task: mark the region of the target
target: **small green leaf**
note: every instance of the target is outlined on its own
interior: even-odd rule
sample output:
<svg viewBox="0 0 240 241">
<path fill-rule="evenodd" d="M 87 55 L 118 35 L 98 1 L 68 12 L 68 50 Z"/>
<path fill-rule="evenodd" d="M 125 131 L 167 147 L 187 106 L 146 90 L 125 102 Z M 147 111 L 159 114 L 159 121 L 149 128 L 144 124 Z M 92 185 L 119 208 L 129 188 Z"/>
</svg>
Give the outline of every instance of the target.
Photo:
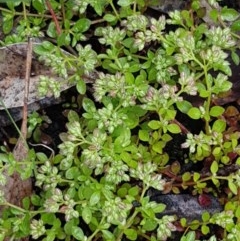
<svg viewBox="0 0 240 241">
<path fill-rule="evenodd" d="M 105 14 L 103 18 L 105 20 L 108 22 L 113 22 L 117 20 L 116 16 L 112 14 Z"/>
<path fill-rule="evenodd" d="M 223 107 L 219 106 L 213 106 L 212 108 L 211 106 L 210 112 L 210 116 L 216 117 L 220 116 L 224 113 L 225 109 Z"/>
<path fill-rule="evenodd" d="M 240 218 L 240 206 L 238 206 L 235 212 L 235 214 L 236 218 Z"/>
<path fill-rule="evenodd" d="M 92 213 L 89 207 L 85 206 L 87 207 L 84 207 L 82 213 L 82 217 L 86 224 L 89 224 L 91 222 L 92 218 Z"/>
<path fill-rule="evenodd" d="M 196 235 L 194 231 L 190 231 L 190 233 L 189 231 L 185 237 L 184 241 L 195 241 L 195 239 Z M 183 241 L 182 238 L 181 241 Z"/>
<path fill-rule="evenodd" d="M 135 186 L 133 187 L 128 190 L 128 194 L 133 197 L 137 196 L 139 193 L 139 187 L 137 186 Z"/>
<path fill-rule="evenodd" d="M 117 194 L 118 196 L 122 198 L 126 196 L 128 192 L 127 188 L 123 187 L 122 187 L 118 189 Z"/>
<path fill-rule="evenodd" d="M 41 220 L 46 224 L 53 225 L 54 221 L 55 221 L 56 217 L 54 213 L 43 213 L 41 216 Z"/>
<path fill-rule="evenodd" d="M 226 127 L 226 121 L 222 120 L 217 120 L 213 123 L 212 130 L 217 132 L 219 133 L 223 133 L 221 132 L 225 131 Z"/>
<path fill-rule="evenodd" d="M 167 130 L 171 133 L 176 134 L 181 133 L 181 131 L 180 127 L 176 124 L 170 124 L 168 125 L 167 126 Z"/>
<path fill-rule="evenodd" d="M 165 148 L 165 143 L 161 142 L 163 141 L 158 141 L 158 142 L 153 144 L 152 147 L 153 150 L 157 153 L 162 154 L 163 150 L 164 146 Z"/>
<path fill-rule="evenodd" d="M 233 23 L 231 26 L 231 30 L 236 32 L 240 31 L 240 20 L 238 20 L 234 22 Z"/>
<path fill-rule="evenodd" d="M 181 168 L 181 166 L 179 162 L 178 161 L 174 161 L 171 165 L 170 168 L 171 172 L 175 174 L 176 175 L 180 172 Z"/>
<path fill-rule="evenodd" d="M 107 230 L 102 230 L 103 237 L 107 240 L 110 240 L 108 241 L 113 240 L 114 240 L 114 236 L 113 233 Z"/>
<path fill-rule="evenodd" d="M 233 61 L 236 65 L 239 65 L 240 61 L 239 55 L 234 51 L 231 52 L 231 57 Z M 238 32 L 240 29 L 240 19 L 239 22 L 239 29 Z"/>
<path fill-rule="evenodd" d="M 91 2 L 91 6 L 93 7 L 96 13 L 100 16 L 102 15 L 104 9 L 105 1 L 99 0 L 95 1 L 89 1 Z"/>
<path fill-rule="evenodd" d="M 57 36 L 57 42 L 58 46 L 70 45 L 71 39 L 70 34 L 65 32 L 62 32 L 61 34 Z"/>
<path fill-rule="evenodd" d="M 136 230 L 134 229 L 127 229 L 123 231 L 125 232 L 124 233 L 129 240 L 136 240 L 138 235 Z"/>
<path fill-rule="evenodd" d="M 191 178 L 191 173 L 189 172 L 185 172 L 182 176 L 182 180 L 185 182 L 189 181 Z"/>
<path fill-rule="evenodd" d="M 126 163 L 127 163 L 128 166 L 132 168 L 136 168 L 138 166 L 138 162 L 135 160 L 133 160 L 132 155 L 131 156 L 128 152 L 122 151 L 120 155 L 121 159 Z"/>
<path fill-rule="evenodd" d="M 217 186 L 219 185 L 219 180 L 213 177 L 211 178 L 213 179 L 211 179 L 214 185 Z"/>
<path fill-rule="evenodd" d="M 42 152 L 37 152 L 36 155 L 37 159 L 41 162 L 43 163 L 48 160 L 48 158 L 46 154 Z"/>
<path fill-rule="evenodd" d="M 31 2 L 33 3 L 32 4 L 34 8 L 39 12 L 37 13 L 43 13 L 45 10 L 44 3 L 43 5 L 42 0 L 35 0 Z"/>
<path fill-rule="evenodd" d="M 3 33 L 6 34 L 10 33 L 13 27 L 13 19 L 14 15 L 12 14 L 7 14 L 4 16 L 1 26 L 2 24 Z"/>
<path fill-rule="evenodd" d="M 38 195 L 34 194 L 32 195 L 31 196 L 31 203 L 35 206 L 39 206 L 41 203 L 41 199 Z"/>
<path fill-rule="evenodd" d="M 100 193 L 101 192 L 94 192 L 91 196 L 89 203 L 90 206 L 93 206 L 97 204 L 100 200 L 100 196 L 101 198 Z"/>
<path fill-rule="evenodd" d="M 143 141 L 147 141 L 145 142 L 149 141 L 149 131 L 145 130 L 139 130 L 138 135 L 140 140 Z"/>
<path fill-rule="evenodd" d="M 72 167 L 67 170 L 65 175 L 67 179 L 71 179 L 70 180 L 78 177 L 79 175 L 80 177 L 80 173 L 78 167 L 74 166 L 75 167 Z"/>
<path fill-rule="evenodd" d="M 236 164 L 239 165 L 240 165 L 240 157 L 238 157 L 236 161 Z"/>
<path fill-rule="evenodd" d="M 57 36 L 56 26 L 55 26 L 54 22 L 51 22 L 48 26 L 47 31 L 47 35 L 52 38 L 56 38 Z"/>
<path fill-rule="evenodd" d="M 210 228 L 206 225 L 202 225 L 201 228 L 201 232 L 205 235 L 206 235 L 210 232 Z"/>
<path fill-rule="evenodd" d="M 149 122 L 148 125 L 151 129 L 156 130 L 160 128 L 161 126 L 161 122 L 156 120 L 153 120 Z"/>
<path fill-rule="evenodd" d="M 79 117 L 78 113 L 72 110 L 71 109 L 68 113 L 68 118 L 69 122 L 79 122 Z"/>
<path fill-rule="evenodd" d="M 210 216 L 209 212 L 205 211 L 202 213 L 202 218 L 203 222 L 208 222 L 210 218 Z"/>
<path fill-rule="evenodd" d="M 44 241 L 54 241 L 56 237 L 56 233 L 54 229 L 50 229 L 46 231 L 46 239 L 45 237 Z"/>
<path fill-rule="evenodd" d="M 218 165 L 217 161 L 213 161 L 210 168 L 212 174 L 216 174 L 218 171 Z"/>
<path fill-rule="evenodd" d="M 157 225 L 157 222 L 153 219 L 145 219 L 144 225 L 142 226 L 143 230 L 148 231 L 154 231 L 152 230 L 156 229 Z"/>
<path fill-rule="evenodd" d="M 201 118 L 201 112 L 197 107 L 193 107 L 189 109 L 188 113 L 187 113 L 190 118 L 191 116 L 191 118 L 196 120 Z"/>
<path fill-rule="evenodd" d="M 230 190 L 231 190 L 234 195 L 237 195 L 238 191 L 238 188 L 236 184 L 234 183 L 232 182 L 234 181 L 229 180 L 228 182 L 228 186 Z"/>
<path fill-rule="evenodd" d="M 215 156 L 219 156 L 222 152 L 221 151 L 221 147 L 215 147 L 213 150 L 212 154 Z"/>
<path fill-rule="evenodd" d="M 157 206 L 153 207 L 154 214 L 155 213 L 159 213 L 163 212 L 166 208 L 166 205 L 162 203 L 158 203 Z"/>
<path fill-rule="evenodd" d="M 194 182 L 197 182 L 201 176 L 198 172 L 194 172 L 193 177 Z"/>
<path fill-rule="evenodd" d="M 79 20 L 75 22 L 74 21 L 74 25 L 72 29 L 74 32 L 78 32 L 82 33 L 88 30 L 91 24 L 91 21 L 90 20 L 86 18 L 83 18 Z"/>
<path fill-rule="evenodd" d="M 90 99 L 88 98 L 83 98 L 83 100 L 82 104 L 83 108 L 86 112 L 91 112 L 89 113 L 94 112 L 96 111 L 96 109 L 94 102 Z"/>
<path fill-rule="evenodd" d="M 68 221 L 64 226 L 64 231 L 67 235 L 71 235 L 72 233 L 72 227 L 77 225 L 76 220 L 77 219 L 72 219 Z"/>
<path fill-rule="evenodd" d="M 217 8 L 216 10 L 215 8 L 211 10 L 209 14 L 210 18 L 216 23 L 217 23 L 219 14 Z"/>
<path fill-rule="evenodd" d="M 197 187 L 200 189 L 202 189 L 206 187 L 207 185 L 207 183 L 205 182 L 197 182 Z"/>
<path fill-rule="evenodd" d="M 76 226 L 73 226 L 72 229 L 72 233 L 73 237 L 77 240 L 84 240 L 84 234 L 81 228 Z"/>
<path fill-rule="evenodd" d="M 182 227 L 186 227 L 187 226 L 187 222 L 186 218 L 181 218 L 180 221 L 180 223 Z"/>
<path fill-rule="evenodd" d="M 220 15 L 221 13 L 221 18 L 225 21 L 229 21 L 231 22 L 236 20 L 239 16 L 238 10 L 237 12 L 235 9 L 224 7 L 221 12 Z"/>
<path fill-rule="evenodd" d="M 186 114 L 192 106 L 193 105 L 189 102 L 185 100 L 178 102 L 176 104 L 177 107 L 181 112 Z"/>
<path fill-rule="evenodd" d="M 76 87 L 78 92 L 82 95 L 84 95 L 86 92 L 86 84 L 81 78 L 77 83 Z"/>
<path fill-rule="evenodd" d="M 23 208 L 27 210 L 29 209 L 30 205 L 30 198 L 29 197 L 25 197 L 22 201 Z"/>
<path fill-rule="evenodd" d="M 126 7 L 131 5 L 133 2 L 133 0 L 118 0 L 117 4 L 122 7 Z"/>
<path fill-rule="evenodd" d="M 194 220 L 189 224 L 191 225 L 189 225 L 192 230 L 197 230 L 199 228 L 200 224 L 199 220 Z"/>
</svg>

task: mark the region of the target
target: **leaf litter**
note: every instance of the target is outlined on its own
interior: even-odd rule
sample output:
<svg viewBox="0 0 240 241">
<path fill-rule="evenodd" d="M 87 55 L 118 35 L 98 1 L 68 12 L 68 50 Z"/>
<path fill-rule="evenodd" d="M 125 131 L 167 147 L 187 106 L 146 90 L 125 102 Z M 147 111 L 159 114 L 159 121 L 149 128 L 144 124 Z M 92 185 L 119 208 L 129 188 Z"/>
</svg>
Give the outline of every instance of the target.
<svg viewBox="0 0 240 241">
<path fill-rule="evenodd" d="M 24 91 L 25 75 L 26 63 L 27 47 L 27 43 L 21 43 L 19 44 L 14 44 L 10 45 L 0 48 L 0 96 L 5 106 L 0 106 L 0 110 L 5 108 L 10 108 L 19 107 L 23 106 Z M 62 78 L 57 76 L 50 68 L 46 66 L 42 63 L 38 61 L 36 54 L 33 53 L 29 87 L 28 104 L 30 104 L 45 98 L 38 95 L 38 86 L 41 75 L 51 77 L 59 81 L 65 81 L 61 86 L 61 91 L 65 90 L 71 87 L 72 85 L 68 83 Z M 33 47 L 34 46 L 40 43 L 33 43 Z"/>
</svg>

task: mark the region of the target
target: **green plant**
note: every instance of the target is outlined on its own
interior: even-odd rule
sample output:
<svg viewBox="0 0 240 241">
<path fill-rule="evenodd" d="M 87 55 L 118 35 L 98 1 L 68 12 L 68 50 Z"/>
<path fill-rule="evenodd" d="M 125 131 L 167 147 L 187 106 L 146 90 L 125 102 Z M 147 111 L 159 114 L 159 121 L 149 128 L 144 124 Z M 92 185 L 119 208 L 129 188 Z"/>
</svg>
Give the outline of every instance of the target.
<svg viewBox="0 0 240 241">
<path fill-rule="evenodd" d="M 83 97 L 81 114 L 71 110 L 68 115 L 67 132 L 62 134 L 58 154 L 49 158 L 42 153 L 29 152 L 29 160 L 25 161 L 30 164 L 27 178 L 32 174 L 40 191 L 23 201 L 23 207 L 12 206 L 1 197 L 1 204 L 10 208 L 4 209 L 0 224 L 2 240 L 6 237 L 19 238 L 31 235 L 33 239 L 52 240 L 129 240 L 167 240 L 177 228 L 175 222 L 178 217 L 165 215 L 161 218 L 156 218 L 156 214 L 164 211 L 165 205 L 151 200 L 147 193 L 150 187 L 160 191 L 172 191 L 179 194 L 184 188 L 195 194 L 210 192 L 217 195 L 227 183 L 229 201 L 225 203 L 225 210 L 212 216 L 208 212 L 202 214 L 202 221 L 194 221 L 190 223 L 185 219 L 181 219 L 181 225 L 186 231 L 181 240 L 195 240 L 195 232 L 187 230 L 200 230 L 204 236 L 210 233 L 210 224 L 214 224 L 225 229 L 223 240 L 238 240 L 240 230 L 239 217 L 239 170 L 224 176 L 219 174 L 219 170 L 234 163 L 239 164 L 239 131 L 231 128 L 223 117 L 226 108 L 213 104 L 219 95 L 230 90 L 233 84 L 229 81 L 231 70 L 228 56 L 230 52 L 234 62 L 240 62 L 236 53 L 238 35 L 236 34 L 239 14 L 232 9 L 224 8 L 220 11 L 213 7 L 210 14 L 211 20 L 222 24 L 211 27 L 201 19 L 200 1 L 192 0 L 192 10 L 169 12 L 169 18 L 162 16 L 158 19 L 143 15 L 147 5 L 144 1 L 120 0 L 116 3 L 109 1 L 62 1 L 58 2 L 51 0 L 51 5 L 54 15 L 47 15 L 46 5 L 39 1 L 30 1 L 8 2 L 6 7 L 0 9 L 3 15 L 4 44 L 25 40 L 28 35 L 39 37 L 39 32 L 55 40 L 56 45 L 46 40 L 34 49 L 41 59 L 57 73 L 75 85 L 80 94 L 86 94 L 86 85 L 81 75 L 89 75 L 96 67 L 101 68 L 93 85 L 94 100 L 89 97 Z M 189 172 L 181 173 L 181 165 L 172 169 L 170 180 L 166 168 L 170 165 L 169 154 L 165 150 L 166 145 L 179 133 L 186 134 L 186 140 L 181 147 L 190 149 L 186 161 L 195 163 L 208 162 L 209 166 L 205 173 L 197 172 Z M 43 75 L 39 88 L 40 94 L 46 95 L 50 89 L 58 97 L 60 83 Z M 192 121 L 200 119 L 204 126 L 199 133 L 194 133 L 177 120 L 177 113 L 190 117 Z M 3 152 L 0 159 L 2 170 L 21 171 L 11 153 Z M 23 16 L 15 31 L 22 34 L 10 34 L 16 15 Z M 100 54 L 91 44 L 91 37 L 95 37 L 103 47 Z M 202 99 L 199 105 L 195 105 L 187 98 L 199 95 Z M 59 49 L 65 45 L 75 54 L 67 54 Z M 31 6 L 39 13 L 33 14 L 26 9 Z M 23 12 L 18 12 L 14 9 L 22 4 Z M 216 1 L 209 1 L 212 6 L 216 6 Z M 213 235 L 209 240 L 213 241 L 217 239 Z M 4 177 L 1 177 L 2 182 L 4 186 Z"/>
</svg>

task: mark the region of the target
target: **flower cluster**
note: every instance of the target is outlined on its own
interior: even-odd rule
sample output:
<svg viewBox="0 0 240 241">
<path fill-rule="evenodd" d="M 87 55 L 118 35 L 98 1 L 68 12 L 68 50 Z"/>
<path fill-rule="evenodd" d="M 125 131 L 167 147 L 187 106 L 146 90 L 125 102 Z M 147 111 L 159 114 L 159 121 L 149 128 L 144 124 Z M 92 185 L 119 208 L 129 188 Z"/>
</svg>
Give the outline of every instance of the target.
<svg viewBox="0 0 240 241">
<path fill-rule="evenodd" d="M 132 83 L 128 83 L 126 80 L 125 76 L 119 73 L 117 73 L 113 75 L 101 73 L 100 72 L 99 77 L 95 82 L 94 85 L 94 90 L 95 90 L 94 94 L 95 98 L 97 101 L 101 101 L 104 96 L 108 93 L 109 96 L 118 98 L 124 107 L 136 105 L 136 99 L 139 98 L 143 97 L 145 95 L 148 88 L 148 84 L 144 81 L 137 83 L 134 86 Z"/>
<path fill-rule="evenodd" d="M 79 217 L 79 213 L 75 210 L 74 211 L 74 206 L 76 205 L 75 201 L 70 198 L 68 194 L 63 195 L 62 191 L 60 189 L 56 188 L 52 191 L 52 196 L 49 198 L 45 200 L 44 205 L 45 210 L 47 210 L 47 212 L 54 212 L 52 213 L 60 212 L 65 214 L 65 218 L 67 222 L 68 221 L 73 218 L 77 218 Z"/>
<path fill-rule="evenodd" d="M 124 120 L 128 119 L 127 118 L 126 114 L 119 112 L 116 110 L 114 108 L 112 103 L 109 103 L 107 106 L 100 109 L 98 109 L 98 110 L 94 117 L 98 122 L 98 128 L 101 129 L 107 129 L 109 133 L 111 133 L 115 130 L 114 129 L 120 125 L 124 124 Z"/>
<path fill-rule="evenodd" d="M 181 16 L 181 12 L 177 10 L 170 12 L 169 13 L 170 19 L 167 20 L 168 25 L 169 24 L 178 25 L 183 25 L 183 20 Z"/>
<path fill-rule="evenodd" d="M 227 236 L 227 240 L 234 241 L 238 241 L 240 236 L 240 225 L 238 225 L 240 224 L 236 225 L 232 228 L 231 229 L 231 230 Z"/>
<path fill-rule="evenodd" d="M 146 163 L 139 163 L 136 169 L 131 169 L 130 172 L 130 176 L 135 178 L 138 179 L 142 180 L 144 184 L 148 187 L 152 187 L 158 190 L 164 190 L 165 180 L 162 179 L 162 175 L 160 174 L 156 174 L 155 172 L 157 168 L 157 165 L 153 163 L 149 162 Z"/>
<path fill-rule="evenodd" d="M 93 149 L 91 146 L 87 149 L 84 149 L 82 153 L 82 157 L 84 164 L 88 166 L 89 168 L 94 169 L 95 176 L 103 173 L 104 169 L 104 164 L 112 160 L 111 157 L 106 158 L 102 156 L 102 152 L 97 149 Z"/>
<path fill-rule="evenodd" d="M 33 219 L 30 226 L 31 230 L 31 235 L 33 239 L 37 239 L 41 236 L 45 234 L 46 230 L 43 222 L 40 218 L 40 220 Z"/>
<path fill-rule="evenodd" d="M 123 26 L 124 26 L 130 31 L 136 32 L 137 31 L 143 31 L 143 33 L 146 29 L 148 24 L 148 20 L 146 16 L 142 15 L 135 15 L 137 14 L 129 16 L 128 15 L 127 19 L 122 21 L 121 24 Z"/>
<path fill-rule="evenodd" d="M 96 66 L 98 61 L 96 52 L 92 49 L 91 45 L 87 45 L 83 47 L 82 45 L 78 44 L 76 45 L 76 49 L 78 52 L 78 56 L 77 58 L 73 60 L 77 67 L 77 69 L 79 68 L 83 68 L 83 72 L 86 74 L 90 74 L 90 72 L 94 70 Z M 75 65 L 73 64 L 72 64 L 73 66 Z"/>
<path fill-rule="evenodd" d="M 233 221 L 234 215 L 234 214 L 232 210 L 227 210 L 229 211 L 223 211 L 219 213 L 215 213 L 210 219 L 210 223 L 211 222 L 220 226 L 225 229 L 229 229 L 230 226 L 231 228 L 234 223 L 234 219 Z"/>
<path fill-rule="evenodd" d="M 53 94 L 55 98 L 58 98 L 60 95 L 61 82 L 57 81 L 53 78 L 52 78 L 45 76 L 40 76 L 39 81 L 38 88 L 38 92 L 39 96 L 43 97 L 44 96 L 48 96 L 48 97 L 52 95 Z"/>
<path fill-rule="evenodd" d="M 178 96 L 177 90 L 178 90 L 176 85 L 172 86 L 167 84 L 165 84 L 160 88 L 158 90 L 152 87 L 149 87 L 147 94 L 141 100 L 143 104 L 141 108 L 154 111 L 158 111 L 157 112 L 161 109 L 168 109 L 169 107 L 169 100 L 176 102 L 178 101 L 182 101 L 182 97 Z M 162 96 L 161 97 L 161 98 L 158 97 Z"/>
<path fill-rule="evenodd" d="M 36 186 L 42 187 L 40 186 L 44 185 L 44 190 L 52 189 L 56 187 L 61 179 L 61 175 L 59 174 L 58 173 L 58 168 L 54 166 L 53 167 L 49 161 L 46 161 L 44 165 L 43 165 L 38 169 L 38 173 L 36 176 Z"/>
<path fill-rule="evenodd" d="M 114 184 L 118 184 L 123 181 L 127 181 L 126 182 L 130 181 L 130 178 L 128 174 L 127 173 L 129 170 L 128 166 L 125 164 L 120 160 L 115 160 L 114 163 L 113 161 L 107 171 L 106 180 L 107 181 Z"/>
<path fill-rule="evenodd" d="M 172 67 L 175 61 L 173 57 L 171 56 L 167 56 L 164 50 L 158 50 L 154 57 L 152 61 L 157 71 L 157 81 L 160 83 L 167 83 L 171 81 L 173 75 L 176 75 L 176 72 Z"/>
<path fill-rule="evenodd" d="M 220 47 L 214 45 L 206 50 L 202 50 L 200 53 L 201 58 L 210 64 L 220 63 L 225 63 L 226 67 L 227 65 L 228 67 L 229 63 L 230 62 L 224 61 L 228 56 Z"/>
<path fill-rule="evenodd" d="M 68 78 L 68 74 L 64 59 L 64 57 L 59 54 L 59 50 L 55 48 L 48 52 L 46 51 L 40 55 L 39 60 L 44 62 L 47 66 L 50 66 L 53 71 L 54 72 L 65 79 L 67 79 Z M 46 76 L 45 78 L 47 78 Z"/>
<path fill-rule="evenodd" d="M 107 222 L 116 225 L 120 225 L 124 226 L 126 224 L 126 220 L 128 216 L 129 211 L 132 207 L 132 204 L 125 203 L 118 197 L 114 198 L 116 199 L 112 199 L 105 201 L 102 211 L 102 215 L 107 219 Z"/>
<path fill-rule="evenodd" d="M 134 45 L 140 50 L 142 50 L 144 48 L 145 44 L 150 42 L 153 41 L 158 41 L 162 40 L 162 33 L 165 28 L 166 20 L 164 16 L 162 16 L 157 20 L 153 18 L 150 19 L 150 29 L 148 29 L 144 31 L 140 31 L 135 34 L 135 40 Z"/>
<path fill-rule="evenodd" d="M 176 231 L 176 227 L 171 223 L 175 221 L 175 217 L 173 216 L 164 215 L 159 221 L 158 219 L 158 225 L 159 225 L 157 229 L 157 236 L 159 240 L 167 240 L 168 237 L 171 237 L 171 232 Z"/>
<path fill-rule="evenodd" d="M 197 89 L 196 82 L 194 78 L 194 73 L 192 73 L 190 74 L 185 71 L 184 71 L 180 73 L 180 77 L 178 81 L 178 82 L 181 86 L 181 90 L 182 90 L 186 93 L 190 95 L 197 95 Z"/>
<path fill-rule="evenodd" d="M 86 13 L 85 12 L 89 3 L 88 2 L 88 1 L 77 0 L 73 0 L 72 9 L 74 11 L 79 11 L 80 14 Z"/>
<path fill-rule="evenodd" d="M 189 148 L 190 153 L 194 153 L 196 152 L 197 157 L 201 158 L 205 157 L 209 155 L 211 150 L 211 146 L 213 143 L 212 136 L 210 135 L 206 135 L 205 133 L 201 132 L 200 133 L 198 136 L 197 134 L 193 135 L 192 133 L 188 133 L 187 136 L 187 140 L 180 146 L 183 148 Z"/>
<path fill-rule="evenodd" d="M 205 33 L 208 39 L 208 40 L 212 45 L 217 46 L 223 49 L 228 49 L 235 46 L 236 44 L 236 43 L 233 39 L 231 35 L 231 31 L 229 27 L 228 29 L 227 27 L 223 29 L 219 27 L 212 27 Z"/>
<path fill-rule="evenodd" d="M 101 44 L 108 45 L 115 47 L 120 43 L 122 42 L 126 35 L 126 31 L 124 29 L 116 28 L 112 29 L 114 28 L 110 26 L 106 27 L 100 27 L 95 31 L 95 35 L 100 36 L 102 36 L 102 38 L 99 38 L 99 41 Z"/>
</svg>

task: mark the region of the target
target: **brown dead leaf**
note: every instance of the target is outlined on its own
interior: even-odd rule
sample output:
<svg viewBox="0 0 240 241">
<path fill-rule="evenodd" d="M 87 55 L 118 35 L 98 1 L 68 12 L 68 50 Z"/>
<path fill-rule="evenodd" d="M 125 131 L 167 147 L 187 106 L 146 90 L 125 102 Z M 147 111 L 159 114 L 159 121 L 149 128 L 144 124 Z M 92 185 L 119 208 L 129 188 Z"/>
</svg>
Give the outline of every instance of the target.
<svg viewBox="0 0 240 241">
<path fill-rule="evenodd" d="M 25 75 L 26 65 L 27 47 L 27 43 L 23 43 L 19 44 L 14 44 L 1 48 L 0 49 L 0 96 L 6 107 L 7 108 L 19 107 L 23 106 L 24 91 Z M 63 81 L 63 78 L 56 76 L 50 68 L 41 63 L 37 60 L 37 56 L 33 53 L 32 63 L 31 67 L 31 71 L 29 87 L 28 104 L 33 103 L 43 98 L 38 95 L 37 87 L 39 82 L 39 76 L 43 75 L 54 78 L 59 81 Z M 64 81 L 64 84 L 60 86 L 62 91 L 71 87 L 72 86 Z M 0 109 L 4 109 L 4 107 L 0 105 Z M 39 43 L 34 43 L 32 44 L 36 45 Z"/>
</svg>

